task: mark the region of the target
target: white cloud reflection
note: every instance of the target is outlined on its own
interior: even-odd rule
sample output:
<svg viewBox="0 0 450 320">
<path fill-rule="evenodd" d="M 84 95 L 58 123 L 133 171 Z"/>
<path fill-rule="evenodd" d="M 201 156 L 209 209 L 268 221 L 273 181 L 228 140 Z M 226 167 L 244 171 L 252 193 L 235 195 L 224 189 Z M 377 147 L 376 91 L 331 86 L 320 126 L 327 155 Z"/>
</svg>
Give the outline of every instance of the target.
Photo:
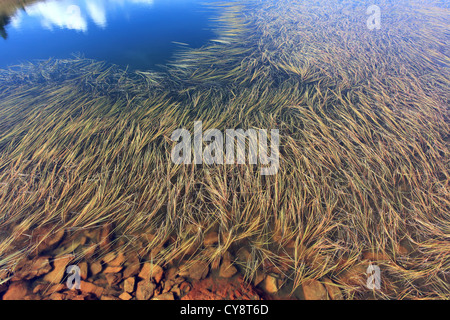
<svg viewBox="0 0 450 320">
<path fill-rule="evenodd" d="M 128 3 L 152 5 L 154 0 L 87 0 L 83 1 L 79 0 L 51 0 L 49 1 L 41 2 L 25 7 L 24 12 L 20 11 L 12 18 L 11 25 L 16 28 L 22 28 L 24 23 L 24 17 L 27 16 L 39 20 L 42 27 L 51 30 L 57 28 L 75 30 L 87 33 L 89 20 L 99 27 L 104 28 L 107 26 L 107 10 L 122 7 Z"/>
<path fill-rule="evenodd" d="M 102 2 L 103 1 L 96 0 L 92 0 L 87 2 L 86 4 L 86 8 L 91 18 L 97 26 L 104 28 L 107 24 L 107 21 L 105 8 Z"/>
</svg>

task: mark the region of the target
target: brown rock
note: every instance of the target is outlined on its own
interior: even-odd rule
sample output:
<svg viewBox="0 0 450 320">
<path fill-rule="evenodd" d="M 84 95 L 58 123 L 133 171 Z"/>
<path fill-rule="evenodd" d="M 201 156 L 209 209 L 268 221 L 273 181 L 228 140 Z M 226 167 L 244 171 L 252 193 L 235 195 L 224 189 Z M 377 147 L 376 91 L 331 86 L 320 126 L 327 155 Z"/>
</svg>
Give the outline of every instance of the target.
<svg viewBox="0 0 450 320">
<path fill-rule="evenodd" d="M 245 264 L 248 263 L 249 260 L 251 260 L 251 254 L 246 248 L 242 248 L 238 250 L 237 256 L 238 260 Z"/>
<path fill-rule="evenodd" d="M 186 246 L 188 247 L 184 250 L 184 254 L 187 255 L 191 255 L 198 251 L 201 245 L 201 242 L 199 241 L 195 241 Z"/>
<path fill-rule="evenodd" d="M 117 256 L 117 253 L 115 252 L 109 252 L 107 255 L 102 258 L 103 263 L 107 264 L 114 260 Z"/>
<path fill-rule="evenodd" d="M 109 286 L 114 286 L 119 283 L 122 279 L 122 275 L 119 273 L 109 273 L 105 275 L 105 277 Z"/>
<path fill-rule="evenodd" d="M 182 277 L 177 277 L 175 278 L 166 280 L 161 282 L 162 293 L 164 293 L 169 292 L 178 287 L 178 285 L 185 281 L 186 280 Z"/>
<path fill-rule="evenodd" d="M 124 292 L 118 297 L 122 300 L 128 300 L 132 299 L 132 297 L 129 293 L 125 292 Z"/>
<path fill-rule="evenodd" d="M 353 266 L 347 270 L 341 273 L 338 277 L 338 282 L 345 285 L 356 286 L 365 286 L 367 279 L 366 273 L 367 267 L 370 265 L 367 263 L 360 263 Z"/>
<path fill-rule="evenodd" d="M 102 271 L 102 264 L 99 262 L 93 262 L 95 263 L 90 264 L 90 270 L 93 276 L 97 275 L 98 274 Z"/>
<path fill-rule="evenodd" d="M 197 260 L 190 263 L 182 268 L 179 274 L 180 275 L 189 277 L 195 280 L 199 280 L 203 279 L 208 275 L 209 271 L 209 264 L 204 261 Z"/>
<path fill-rule="evenodd" d="M 160 245 L 156 247 L 151 250 L 149 257 L 149 258 L 152 262 L 154 258 L 161 252 L 164 247 L 163 245 Z"/>
<path fill-rule="evenodd" d="M 78 266 L 80 269 L 80 276 L 82 280 L 86 280 L 88 275 L 88 266 L 87 262 L 83 261 L 78 264 Z"/>
<path fill-rule="evenodd" d="M 153 298 L 152 300 L 174 300 L 174 294 L 171 292 L 166 292 L 168 293 L 163 293 Z"/>
<path fill-rule="evenodd" d="M 180 295 L 178 296 L 184 296 L 185 294 L 189 293 L 192 288 L 192 285 L 190 283 L 186 282 L 182 282 L 179 287 L 180 291 Z"/>
<path fill-rule="evenodd" d="M 319 281 L 315 280 L 309 280 L 302 284 L 303 292 L 304 296 L 306 300 L 327 300 L 328 296 L 327 295 L 327 291 L 324 285 L 322 285 Z"/>
<path fill-rule="evenodd" d="M 26 261 L 16 273 L 12 279 L 13 281 L 22 280 L 29 280 L 43 275 L 51 271 L 52 268 L 49 262 L 49 257 L 42 256 L 34 259 Z"/>
<path fill-rule="evenodd" d="M 134 277 L 130 277 L 130 278 L 125 279 L 124 284 L 124 291 L 130 293 L 134 291 L 135 283 L 135 279 Z"/>
<path fill-rule="evenodd" d="M 106 274 L 111 273 L 118 273 L 124 268 L 120 267 L 113 267 L 107 266 L 109 267 L 106 267 L 104 271 L 102 272 Z"/>
<path fill-rule="evenodd" d="M 35 294 L 39 292 L 44 291 L 47 287 L 48 289 L 48 285 L 40 284 L 38 284 L 34 287 L 33 292 Z"/>
<path fill-rule="evenodd" d="M 3 297 L 3 300 L 22 300 L 27 296 L 28 292 L 28 288 L 25 282 L 13 282 L 9 287 Z"/>
<path fill-rule="evenodd" d="M 179 271 L 180 270 L 176 267 L 173 267 L 168 270 L 167 270 L 165 274 L 165 278 L 168 280 L 174 279 L 178 273 Z"/>
<path fill-rule="evenodd" d="M 108 285 L 108 281 L 107 280 L 103 278 L 99 278 L 92 282 L 97 286 L 104 287 L 106 287 Z"/>
<path fill-rule="evenodd" d="M 225 278 L 229 278 L 233 276 L 237 273 L 237 271 L 236 267 L 234 267 L 231 261 L 231 256 L 227 251 L 226 254 L 224 256 L 223 261 L 220 267 L 219 274 L 219 276 Z"/>
<path fill-rule="evenodd" d="M 140 268 L 140 264 L 141 263 L 137 262 L 135 263 L 134 263 L 127 265 L 123 273 L 124 278 L 127 278 L 138 275 L 139 273 Z"/>
<path fill-rule="evenodd" d="M 106 300 L 115 301 L 120 300 L 120 299 L 114 296 L 110 295 L 102 295 L 100 299 L 102 300 Z"/>
<path fill-rule="evenodd" d="M 70 291 L 66 291 L 62 292 L 65 294 L 65 300 L 83 300 L 91 294 L 85 293 L 81 293 L 77 290 L 68 290 Z"/>
<path fill-rule="evenodd" d="M 135 262 L 139 263 L 140 259 L 140 256 L 137 250 L 128 250 L 130 251 L 125 251 L 125 264 L 128 265 Z"/>
<path fill-rule="evenodd" d="M 221 261 L 222 261 L 222 256 L 220 256 L 218 251 L 215 247 L 209 246 L 204 250 L 202 255 L 210 262 L 210 268 L 214 270 L 215 270 L 219 269 Z M 227 251 L 224 256 L 224 259 L 228 259 L 227 258 L 229 254 L 230 259 L 229 259 L 231 262 L 231 256 Z"/>
<path fill-rule="evenodd" d="M 265 278 L 265 277 L 264 273 L 260 272 L 261 271 L 256 271 L 256 273 L 252 280 L 254 286 L 256 286 L 260 284 Z"/>
<path fill-rule="evenodd" d="M 105 249 L 106 249 L 110 246 L 112 235 L 113 237 L 113 229 L 111 225 L 109 224 L 100 230 L 99 243 L 100 248 Z"/>
<path fill-rule="evenodd" d="M 210 246 L 214 245 L 218 243 L 218 233 L 216 232 L 209 232 L 206 236 L 205 234 L 204 240 L 203 242 L 204 246 Z"/>
<path fill-rule="evenodd" d="M 107 295 L 117 297 L 123 292 L 122 290 L 118 290 L 118 288 L 116 287 L 108 287 L 103 291 L 103 295 Z"/>
<path fill-rule="evenodd" d="M 162 293 L 169 292 L 172 288 L 174 285 L 174 280 L 172 279 L 173 280 L 169 280 L 163 281 L 161 283 Z"/>
<path fill-rule="evenodd" d="M 80 245 L 84 246 L 86 243 L 88 239 L 86 236 L 81 236 L 80 241 Z"/>
<path fill-rule="evenodd" d="M 405 246 L 399 245 L 397 247 L 397 254 L 401 256 L 405 256 L 408 255 L 409 251 Z"/>
<path fill-rule="evenodd" d="M 34 273 L 35 271 L 35 276 L 38 277 L 51 271 L 51 266 L 49 261 L 49 257 L 43 257 L 40 257 L 34 260 L 32 264 L 32 269 Z"/>
<path fill-rule="evenodd" d="M 64 294 L 60 293 L 54 293 L 50 295 L 49 298 L 51 300 L 64 300 L 65 296 Z"/>
<path fill-rule="evenodd" d="M 52 254 L 54 256 L 60 256 L 72 253 L 79 250 L 76 250 L 83 244 L 81 244 L 83 240 L 82 237 L 77 237 L 73 239 L 72 238 L 68 238 L 63 242 L 59 244 L 58 245 L 53 251 Z"/>
<path fill-rule="evenodd" d="M 153 295 L 156 288 L 156 285 L 146 280 L 142 280 L 137 284 L 136 295 L 136 299 L 139 300 L 149 300 Z"/>
<path fill-rule="evenodd" d="M 140 273 L 139 272 L 139 277 L 143 279 L 148 281 L 153 278 L 156 282 L 156 284 L 160 282 L 163 276 L 163 269 L 159 266 L 155 264 L 149 263 L 144 263 L 144 264 Z"/>
<path fill-rule="evenodd" d="M 83 293 L 91 293 L 98 297 L 101 297 L 103 293 L 104 289 L 101 287 L 95 285 L 95 284 L 84 281 L 81 281 L 81 285 L 80 288 Z"/>
<path fill-rule="evenodd" d="M 52 226 L 47 226 L 41 228 L 33 233 L 33 240 L 38 244 L 36 248 L 37 252 L 39 253 L 48 249 L 50 249 L 55 245 L 61 241 L 65 233 L 64 229 L 58 230 L 55 231 Z"/>
<path fill-rule="evenodd" d="M 49 273 L 44 276 L 43 280 L 54 284 L 60 283 L 63 278 L 66 271 L 66 268 L 70 261 L 72 261 L 74 257 L 71 255 L 64 255 L 66 256 L 59 257 L 55 259 L 53 263 L 54 265 L 54 269 Z"/>
<path fill-rule="evenodd" d="M 265 279 L 263 284 L 263 288 L 264 288 L 266 292 L 273 294 L 277 292 L 278 292 L 279 288 L 278 285 L 277 280 L 275 277 L 268 275 Z"/>
<path fill-rule="evenodd" d="M 107 261 L 108 266 L 115 267 L 119 267 L 123 265 L 125 261 L 125 255 L 123 253 L 119 253 L 114 259 L 108 262 Z"/>
<path fill-rule="evenodd" d="M 211 269 L 215 270 L 219 269 L 219 268 L 221 264 L 221 258 L 220 256 L 215 258 L 211 261 Z"/>
<path fill-rule="evenodd" d="M 338 286 L 331 281 L 331 280 L 327 278 L 323 278 L 323 283 L 327 290 L 329 296 L 331 300 L 344 300 L 342 293 Z"/>
<path fill-rule="evenodd" d="M 173 287 L 170 291 L 171 293 L 172 291 L 173 295 L 178 297 L 182 296 L 182 294 L 180 288 L 177 286 Z M 162 292 L 162 293 L 166 293 L 167 292 Z M 167 293 L 168 292 L 169 292 L 168 290 Z"/>
<path fill-rule="evenodd" d="M 53 294 L 64 290 L 67 289 L 66 285 L 64 284 L 56 284 L 45 290 L 44 291 L 44 295 L 46 296 L 51 295 Z"/>
<path fill-rule="evenodd" d="M 97 241 L 99 237 L 100 231 L 98 228 L 94 228 L 90 229 L 87 229 L 84 231 L 84 235 L 90 239 L 94 241 Z"/>
<path fill-rule="evenodd" d="M 217 278 L 209 277 L 196 283 L 192 288 L 188 294 L 180 298 L 183 300 L 231 300 L 235 299 L 248 300 L 260 300 L 260 298 L 252 286 L 245 282 L 242 276 L 239 276 L 232 279 Z"/>
<path fill-rule="evenodd" d="M 33 261 L 33 262 L 31 266 L 32 272 L 32 276 L 25 277 L 25 279 L 30 279 L 35 277 L 39 277 L 51 271 L 52 267 L 50 266 L 50 262 L 49 257 L 40 257 Z"/>
<path fill-rule="evenodd" d="M 98 246 L 96 246 L 98 245 L 94 243 L 89 245 L 83 250 L 83 256 L 86 258 L 91 258 L 95 253 Z"/>
</svg>

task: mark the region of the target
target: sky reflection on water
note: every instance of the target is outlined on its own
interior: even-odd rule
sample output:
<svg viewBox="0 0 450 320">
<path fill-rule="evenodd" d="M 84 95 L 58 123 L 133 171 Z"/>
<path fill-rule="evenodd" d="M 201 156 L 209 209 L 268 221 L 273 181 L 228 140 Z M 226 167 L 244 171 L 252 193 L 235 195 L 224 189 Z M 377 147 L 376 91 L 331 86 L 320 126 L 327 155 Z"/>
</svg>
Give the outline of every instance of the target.
<svg viewBox="0 0 450 320">
<path fill-rule="evenodd" d="M 148 69 L 167 62 L 179 46 L 173 42 L 186 43 L 193 47 L 199 47 L 213 36 L 210 26 L 211 11 L 198 0 L 51 0 L 53 1 L 37 2 L 17 11 L 6 26 L 6 40 L 0 39 L 0 67 L 32 59 L 67 58 L 74 53 L 81 53 L 88 58 L 104 60 L 134 69 Z"/>
</svg>

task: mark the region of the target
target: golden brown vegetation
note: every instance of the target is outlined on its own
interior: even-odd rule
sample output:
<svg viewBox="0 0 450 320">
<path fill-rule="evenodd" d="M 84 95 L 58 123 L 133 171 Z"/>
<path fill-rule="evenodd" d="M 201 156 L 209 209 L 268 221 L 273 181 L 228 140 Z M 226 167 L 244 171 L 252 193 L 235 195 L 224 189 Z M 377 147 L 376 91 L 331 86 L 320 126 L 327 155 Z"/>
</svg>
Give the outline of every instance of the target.
<svg viewBox="0 0 450 320">
<path fill-rule="evenodd" d="M 245 1 L 219 4 L 218 38 L 204 48 L 182 52 L 163 75 L 147 72 L 128 73 L 104 63 L 78 58 L 25 65 L 0 72 L 0 229 L 3 233 L 0 248 L 0 264 L 13 269 L 17 256 L 34 250 L 23 241 L 36 227 L 49 225 L 54 230 L 84 230 L 112 224 L 116 239 L 128 248 L 143 246 L 148 251 L 161 244 L 164 248 L 155 259 L 164 264 L 182 258 L 213 260 L 229 249 L 237 252 L 237 261 L 250 280 L 258 270 L 273 274 L 296 287 L 309 279 L 331 278 L 350 299 L 366 297 L 368 289 L 351 283 L 345 275 L 364 265 L 363 252 L 372 251 L 385 258 L 375 258 L 383 273 L 383 289 L 373 293 L 377 298 L 449 298 L 449 127 L 449 59 L 448 51 L 449 9 L 441 2 L 382 1 L 383 15 L 382 30 L 372 32 L 366 28 L 366 9 L 370 4 L 363 1 L 319 1 L 313 6 L 307 1 Z M 195 120 L 203 121 L 204 129 L 248 128 L 281 129 L 281 160 L 279 173 L 274 176 L 261 176 L 257 167 L 248 165 L 198 166 L 175 166 L 170 159 L 172 131 L 182 127 L 192 129 Z M 202 249 L 203 236 L 211 231 L 218 231 L 220 240 L 214 251 Z"/>
</svg>

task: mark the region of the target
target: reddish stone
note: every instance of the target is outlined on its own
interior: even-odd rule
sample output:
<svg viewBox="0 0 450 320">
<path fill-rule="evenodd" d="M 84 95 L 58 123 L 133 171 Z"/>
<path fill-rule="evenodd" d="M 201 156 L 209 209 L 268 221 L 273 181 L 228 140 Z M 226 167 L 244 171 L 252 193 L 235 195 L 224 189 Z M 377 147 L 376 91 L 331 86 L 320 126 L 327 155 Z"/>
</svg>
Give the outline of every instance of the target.
<svg viewBox="0 0 450 320">
<path fill-rule="evenodd" d="M 63 278 L 66 271 L 66 268 L 70 261 L 72 261 L 74 257 L 71 255 L 67 255 L 65 256 L 59 257 L 55 259 L 53 263 L 54 267 L 53 271 L 45 275 L 44 280 L 45 281 L 55 284 L 60 283 Z"/>
<path fill-rule="evenodd" d="M 95 284 L 83 281 L 81 281 L 81 288 L 80 288 L 83 293 L 91 293 L 98 297 L 101 297 L 104 290 L 103 288 L 95 285 Z"/>
<path fill-rule="evenodd" d="M 211 277 L 195 283 L 189 293 L 182 298 L 182 300 L 229 300 L 233 297 L 242 300 L 261 300 L 258 294 L 252 286 L 244 282 L 242 276 L 231 279 L 223 279 L 219 278 L 215 279 Z"/>
<path fill-rule="evenodd" d="M 27 296 L 28 292 L 28 288 L 25 282 L 13 282 L 9 287 L 5 294 L 3 296 L 3 300 L 22 300 Z"/>
<path fill-rule="evenodd" d="M 163 269 L 159 266 L 155 264 L 149 263 L 144 263 L 144 264 L 140 273 L 139 272 L 139 277 L 145 280 L 149 281 L 150 279 L 154 279 L 158 283 L 160 282 L 163 276 Z"/>
</svg>

